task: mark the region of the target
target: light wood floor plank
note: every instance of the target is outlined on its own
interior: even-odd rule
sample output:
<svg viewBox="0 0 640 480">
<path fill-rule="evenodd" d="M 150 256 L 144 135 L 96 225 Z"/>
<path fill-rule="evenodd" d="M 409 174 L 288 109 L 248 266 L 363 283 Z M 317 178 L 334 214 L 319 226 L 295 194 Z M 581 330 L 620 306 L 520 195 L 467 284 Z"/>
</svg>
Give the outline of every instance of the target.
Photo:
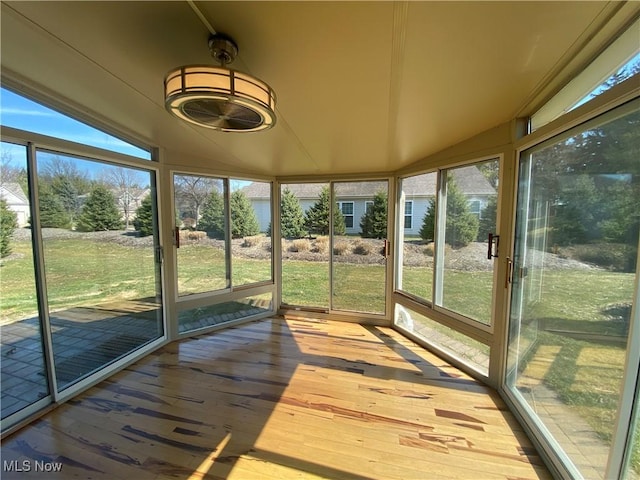
<svg viewBox="0 0 640 480">
<path fill-rule="evenodd" d="M 156 480 L 179 479 L 375 479 L 547 479 L 551 477 L 520 427 L 497 394 L 391 329 L 336 322 L 273 318 L 169 344 L 2 441 L 3 461 L 33 461 L 37 458 L 62 463 L 61 473 L 47 472 L 47 478 L 126 479 Z M 36 472 L 4 472 L 2 478 L 44 478 Z"/>
</svg>

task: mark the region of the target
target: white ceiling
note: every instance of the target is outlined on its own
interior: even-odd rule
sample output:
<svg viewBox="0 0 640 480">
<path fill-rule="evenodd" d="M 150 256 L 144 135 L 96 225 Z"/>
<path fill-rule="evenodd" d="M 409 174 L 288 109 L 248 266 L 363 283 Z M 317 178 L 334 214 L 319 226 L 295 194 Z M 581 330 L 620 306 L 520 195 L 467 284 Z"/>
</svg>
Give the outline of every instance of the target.
<svg viewBox="0 0 640 480">
<path fill-rule="evenodd" d="M 244 171 L 264 175 L 318 175 L 394 171 L 474 135 L 504 123 L 525 111 L 548 79 L 564 65 L 613 7 L 605 2 L 194 2 L 215 30 L 233 36 L 241 51 L 233 67 L 250 73 L 269 83 L 277 93 L 277 125 L 269 131 L 245 134 L 216 132 L 181 122 L 163 109 L 163 76 L 175 66 L 213 62 L 207 50 L 208 29 L 187 2 L 18 2 L 2 2 L 2 72 L 12 78 L 28 78 L 31 85 L 78 107 L 99 120 L 134 133 L 154 145 L 165 147 L 170 163 L 207 166 L 215 169 Z"/>
</svg>

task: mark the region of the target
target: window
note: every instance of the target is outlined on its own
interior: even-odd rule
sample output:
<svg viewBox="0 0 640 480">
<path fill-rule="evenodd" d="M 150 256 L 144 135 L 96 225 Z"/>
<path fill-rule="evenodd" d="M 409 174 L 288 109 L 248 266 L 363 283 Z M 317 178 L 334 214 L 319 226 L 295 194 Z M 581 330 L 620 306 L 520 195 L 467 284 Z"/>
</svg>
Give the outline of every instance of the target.
<svg viewBox="0 0 640 480">
<path fill-rule="evenodd" d="M 174 179 L 174 202 L 176 214 L 177 278 L 178 294 L 182 296 L 214 291 L 229 288 L 231 283 L 229 265 L 227 216 L 227 183 L 224 179 L 205 176 L 175 174 Z"/>
<path fill-rule="evenodd" d="M 372 201 L 365 201 L 365 211 L 366 213 L 370 213 L 371 209 L 373 208 L 374 202 Z"/>
<path fill-rule="evenodd" d="M 54 110 L 28 99 L 2 87 L 1 91 L 2 99 L 0 110 L 2 125 L 35 133 L 54 137 L 136 157 L 141 159 L 152 160 L 150 151 L 141 148 Z"/>
<path fill-rule="evenodd" d="M 154 347 L 164 335 L 161 280 L 162 251 L 159 242 L 156 201 L 156 170 L 149 167 L 150 152 L 142 150 L 2 88 L 2 126 L 12 128 L 12 143 L 3 140 L 0 193 L 17 225 L 9 246 L 16 255 L 3 260 L 0 298 L 2 349 L 2 428 L 9 427 L 49 404 L 55 396 L 71 395 L 87 384 L 96 373 L 111 369 L 117 362 Z M 137 156 L 123 163 L 114 152 Z M 43 135 L 57 138 L 54 150 Z M 103 149 L 99 159 L 92 157 L 95 147 Z M 24 148 L 30 143 L 33 149 Z"/>
<path fill-rule="evenodd" d="M 400 181 L 400 205 L 404 205 L 404 216 L 405 228 L 398 232 L 400 236 L 398 243 L 404 245 L 397 263 L 401 266 L 396 280 L 398 290 L 450 313 L 491 326 L 495 261 L 487 258 L 488 247 L 487 243 L 488 233 L 496 233 L 496 201 L 500 162 L 497 158 L 473 164 L 405 178 Z M 407 226 L 407 219 L 414 215 L 423 219 L 419 230 L 420 240 L 410 238 L 405 230 Z M 482 219 L 478 218 L 481 212 L 481 203 L 478 198 L 487 197 L 492 199 L 482 211 Z M 405 200 L 407 196 L 414 197 L 412 201 Z M 440 175 L 439 192 L 437 185 Z"/>
<path fill-rule="evenodd" d="M 638 306 L 637 262 L 640 219 L 637 212 L 640 201 L 640 162 L 635 154 L 640 148 L 640 101 L 634 101 L 521 153 L 517 205 L 516 242 L 509 331 L 507 388 L 539 432 L 542 442 L 557 442 L 572 462 L 566 469 L 577 470 L 583 478 L 618 478 L 619 466 L 609 462 L 611 452 L 623 450 L 628 434 L 614 431 L 618 417 L 618 428 L 628 429 L 632 425 L 628 402 L 620 402 L 624 389 L 635 389 L 638 362 L 625 360 L 630 353 L 638 351 L 637 336 L 629 334 L 638 328 L 638 315 L 631 314 Z M 637 450 L 632 455 L 635 475 L 640 473 Z M 622 382 L 630 373 L 636 376 Z"/>
<path fill-rule="evenodd" d="M 474 215 L 479 218 L 480 218 L 481 214 L 481 202 L 478 200 L 472 200 L 470 201 L 469 202 L 469 211 Z"/>
<path fill-rule="evenodd" d="M 350 201 L 342 201 L 338 202 L 339 208 L 344 217 L 345 221 L 345 227 L 349 229 L 354 228 L 354 202 Z M 372 206 L 374 202 L 370 202 Z"/>
<path fill-rule="evenodd" d="M 413 201 L 405 201 L 404 220 L 404 228 L 407 229 L 412 229 L 413 227 Z"/>
<path fill-rule="evenodd" d="M 640 73 L 640 48 L 638 42 L 638 37 L 640 30 L 640 20 L 637 20 L 589 65 L 584 69 L 559 92 L 531 117 L 530 126 L 533 131 L 587 102 L 629 78 Z"/>
</svg>

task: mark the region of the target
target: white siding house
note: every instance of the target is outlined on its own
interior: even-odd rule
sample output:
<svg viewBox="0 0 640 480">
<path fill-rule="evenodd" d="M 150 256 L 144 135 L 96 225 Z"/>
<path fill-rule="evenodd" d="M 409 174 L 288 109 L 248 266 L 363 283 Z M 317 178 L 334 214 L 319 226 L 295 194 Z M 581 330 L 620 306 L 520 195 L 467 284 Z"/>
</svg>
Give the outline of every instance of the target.
<svg viewBox="0 0 640 480">
<path fill-rule="evenodd" d="M 28 224 L 30 216 L 30 208 L 29 201 L 20 185 L 12 182 L 13 183 L 7 183 L 0 185 L 0 198 L 5 200 L 10 210 L 16 213 L 17 221 L 19 228 L 25 227 Z"/>
<path fill-rule="evenodd" d="M 336 184 L 335 199 L 345 219 L 347 234 L 359 234 L 361 217 L 366 213 L 367 205 L 372 203 L 374 196 L 378 191 L 387 189 L 387 182 L 346 182 Z M 408 177 L 402 181 L 402 189 L 405 196 L 404 235 L 419 235 L 423 218 L 436 192 L 436 173 Z M 467 198 L 471 211 L 479 217 L 491 197 L 496 195 L 496 191 L 482 173 L 474 166 L 455 169 L 451 171 L 457 185 Z M 270 211 L 270 185 L 266 183 L 252 183 L 242 189 L 252 204 L 258 219 L 261 231 L 267 231 L 271 220 Z M 286 186 L 298 199 L 305 213 L 317 200 L 326 183 L 287 184 Z"/>
</svg>

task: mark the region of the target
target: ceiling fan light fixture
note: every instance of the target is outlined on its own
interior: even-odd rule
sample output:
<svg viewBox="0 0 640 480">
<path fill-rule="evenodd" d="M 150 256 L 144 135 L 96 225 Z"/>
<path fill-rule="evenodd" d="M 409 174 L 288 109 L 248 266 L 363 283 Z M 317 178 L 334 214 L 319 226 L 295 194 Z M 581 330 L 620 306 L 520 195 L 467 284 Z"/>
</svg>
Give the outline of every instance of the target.
<svg viewBox="0 0 640 480">
<path fill-rule="evenodd" d="M 192 65 L 175 68 L 166 75 L 164 82 L 166 109 L 178 118 L 196 125 L 224 132 L 250 132 L 264 130 L 272 127 L 276 124 L 275 106 L 276 96 L 272 88 L 264 82 L 248 74 L 227 68 L 225 65 L 232 62 L 237 54 L 237 46 L 227 35 L 217 34 L 210 37 L 209 46 L 212 56 L 220 62 L 221 66 Z"/>
</svg>

